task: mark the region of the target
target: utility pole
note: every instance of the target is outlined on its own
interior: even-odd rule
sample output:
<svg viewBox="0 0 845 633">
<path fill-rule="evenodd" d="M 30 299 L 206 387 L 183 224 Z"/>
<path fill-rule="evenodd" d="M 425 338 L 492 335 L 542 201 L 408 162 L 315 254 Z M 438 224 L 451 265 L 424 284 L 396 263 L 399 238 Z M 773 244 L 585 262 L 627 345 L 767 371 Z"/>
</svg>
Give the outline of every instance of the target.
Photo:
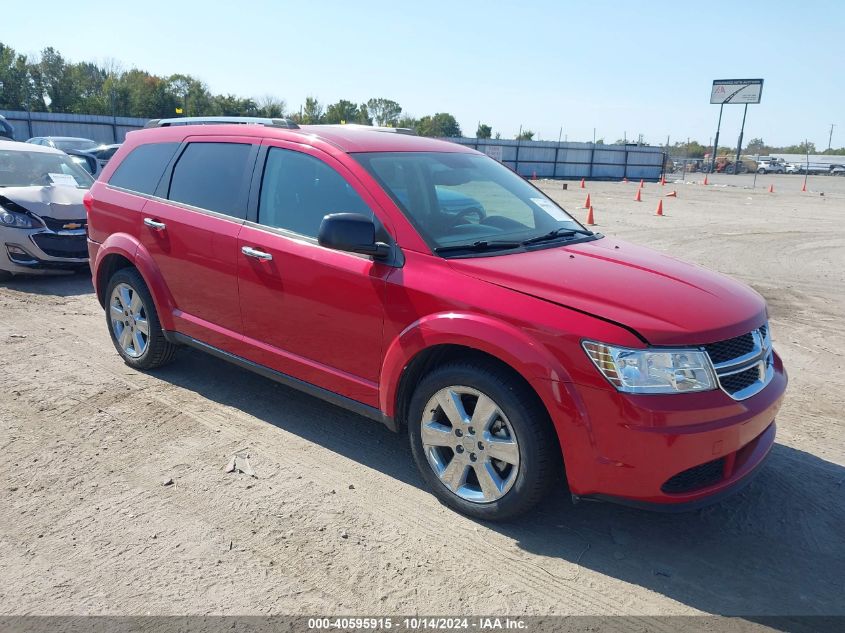
<svg viewBox="0 0 845 633">
<path fill-rule="evenodd" d="M 744 132 L 744 127 L 746 119 L 747 111 L 747 104 L 745 104 L 741 128 L 738 140 L 735 163 L 734 164 L 734 175 L 738 175 L 740 166 L 740 157 Z"/>
<path fill-rule="evenodd" d="M 710 172 L 713 173 L 715 172 L 716 155 L 717 151 L 722 117 L 724 102 L 720 103 L 720 109 L 716 133 L 715 137 L 715 141 L 713 145 L 713 152 L 711 158 L 711 163 Z"/>
<path fill-rule="evenodd" d="M 831 123 L 830 126 L 829 141 L 828 146 L 828 150 L 831 150 L 832 144 L 832 139 L 833 129 L 835 126 L 835 124 Z"/>
</svg>

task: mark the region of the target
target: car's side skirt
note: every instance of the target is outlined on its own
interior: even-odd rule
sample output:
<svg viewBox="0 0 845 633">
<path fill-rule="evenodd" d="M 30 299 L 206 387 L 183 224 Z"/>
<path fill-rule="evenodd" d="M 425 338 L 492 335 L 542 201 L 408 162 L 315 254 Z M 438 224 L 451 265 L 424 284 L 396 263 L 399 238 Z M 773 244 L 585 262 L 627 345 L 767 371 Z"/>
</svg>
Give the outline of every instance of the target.
<svg viewBox="0 0 845 633">
<path fill-rule="evenodd" d="M 378 409 L 310 383 L 243 358 L 178 332 L 165 331 L 165 338 L 172 343 L 189 346 L 227 361 L 284 385 L 298 390 L 355 413 L 382 423 L 394 431 L 398 431 L 398 426 L 393 418 L 384 414 Z"/>
</svg>

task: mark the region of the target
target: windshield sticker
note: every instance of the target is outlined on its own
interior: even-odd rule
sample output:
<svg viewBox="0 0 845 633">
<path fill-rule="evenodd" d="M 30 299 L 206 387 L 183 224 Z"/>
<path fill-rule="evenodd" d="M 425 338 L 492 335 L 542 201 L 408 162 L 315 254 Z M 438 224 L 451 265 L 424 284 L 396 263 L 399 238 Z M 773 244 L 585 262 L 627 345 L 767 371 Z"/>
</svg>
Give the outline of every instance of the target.
<svg viewBox="0 0 845 633">
<path fill-rule="evenodd" d="M 79 185 L 72 175 L 61 173 L 49 173 L 48 175 L 53 185 L 71 186 L 75 187 Z"/>
<path fill-rule="evenodd" d="M 542 198 L 531 198 L 530 200 L 555 219 L 559 221 L 572 221 L 563 211 L 550 201 Z"/>
</svg>

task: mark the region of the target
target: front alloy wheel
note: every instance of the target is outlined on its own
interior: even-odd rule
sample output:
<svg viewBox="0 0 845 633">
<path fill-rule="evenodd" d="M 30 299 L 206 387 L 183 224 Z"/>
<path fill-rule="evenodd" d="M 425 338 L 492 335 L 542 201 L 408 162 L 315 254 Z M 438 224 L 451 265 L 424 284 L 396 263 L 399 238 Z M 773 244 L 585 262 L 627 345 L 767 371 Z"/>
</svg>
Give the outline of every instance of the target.
<svg viewBox="0 0 845 633">
<path fill-rule="evenodd" d="M 561 473 L 560 445 L 547 411 L 537 395 L 523 379 L 509 368 L 491 360 L 480 358 L 467 358 L 436 367 L 420 379 L 409 403 L 406 418 L 413 457 L 423 478 L 432 492 L 446 505 L 470 517 L 485 520 L 505 520 L 526 512 L 540 501 L 554 484 L 565 486 Z"/>
<path fill-rule="evenodd" d="M 515 432 L 501 408 L 488 396 L 473 388 L 456 385 L 439 390 L 427 403 L 421 423 L 421 439 L 428 463 L 443 485 L 460 498 L 475 503 L 491 503 L 508 493 L 518 476 L 520 462 L 519 446 Z"/>
</svg>

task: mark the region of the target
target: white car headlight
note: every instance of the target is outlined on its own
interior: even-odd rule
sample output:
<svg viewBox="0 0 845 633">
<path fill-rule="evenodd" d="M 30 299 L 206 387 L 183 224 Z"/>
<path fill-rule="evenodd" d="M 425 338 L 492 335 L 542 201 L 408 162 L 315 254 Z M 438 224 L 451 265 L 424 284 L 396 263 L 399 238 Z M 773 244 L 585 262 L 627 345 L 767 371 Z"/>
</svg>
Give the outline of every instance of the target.
<svg viewBox="0 0 845 633">
<path fill-rule="evenodd" d="M 583 341 L 582 345 L 587 354 L 605 378 L 618 390 L 623 392 L 643 394 L 668 393 L 685 393 L 712 390 L 717 387 L 717 380 L 709 358 L 705 352 L 697 349 L 671 349 L 667 348 L 633 349 L 618 347 L 592 341 Z"/>
<path fill-rule="evenodd" d="M 26 214 L 15 211 L 12 211 L 0 206 L 0 226 L 28 229 L 34 228 L 38 228 L 42 225 L 32 217 Z"/>
</svg>

